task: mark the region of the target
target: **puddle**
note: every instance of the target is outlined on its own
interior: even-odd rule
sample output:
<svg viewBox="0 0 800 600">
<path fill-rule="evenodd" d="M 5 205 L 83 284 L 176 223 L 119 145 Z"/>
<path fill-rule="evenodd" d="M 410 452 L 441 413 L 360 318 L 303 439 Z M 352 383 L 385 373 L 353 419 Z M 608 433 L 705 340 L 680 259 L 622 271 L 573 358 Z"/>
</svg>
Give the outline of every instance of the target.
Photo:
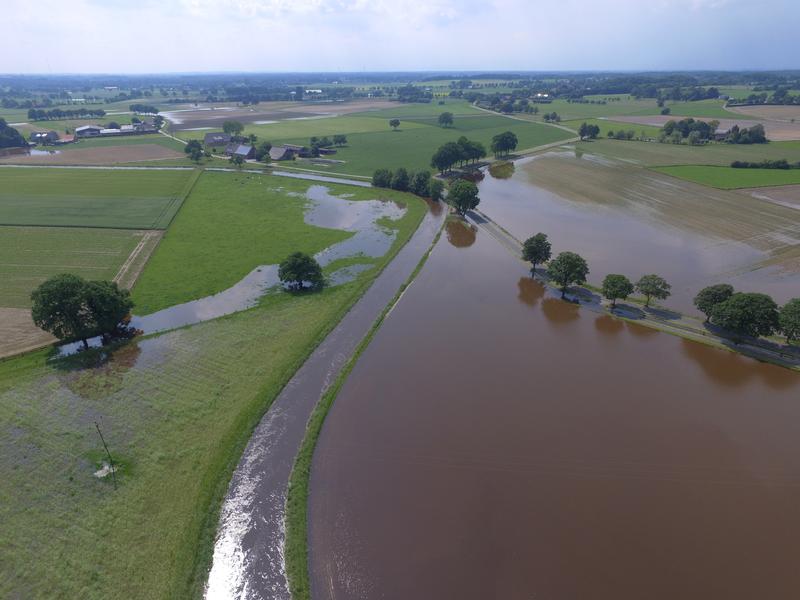
<svg viewBox="0 0 800 600">
<path fill-rule="evenodd" d="M 57 150 L 44 150 L 32 148 L 27 152 L 28 155 L 33 156 L 47 156 L 61 154 L 61 151 Z"/>
<path fill-rule="evenodd" d="M 384 225 L 385 221 L 396 221 L 405 215 L 406 208 L 392 201 L 372 200 L 357 201 L 331 194 L 327 186 L 313 185 L 303 194 L 287 194 L 307 203 L 304 220 L 309 225 L 351 232 L 355 235 L 314 254 L 322 268 L 338 260 L 359 257 L 380 258 L 388 252 L 396 239 L 397 231 Z M 256 306 L 262 296 L 279 286 L 278 264 L 258 266 L 233 286 L 216 294 L 167 308 L 148 315 L 134 315 L 130 323 L 133 328 L 148 334 L 169 330 L 209 320 Z M 350 281 L 373 266 L 364 262 L 339 269 L 328 275 L 329 285 L 340 285 Z M 80 350 L 82 344 L 78 342 L 59 347 L 59 356 L 65 356 Z M 100 337 L 89 340 L 90 346 L 99 348 L 102 344 Z"/>
</svg>

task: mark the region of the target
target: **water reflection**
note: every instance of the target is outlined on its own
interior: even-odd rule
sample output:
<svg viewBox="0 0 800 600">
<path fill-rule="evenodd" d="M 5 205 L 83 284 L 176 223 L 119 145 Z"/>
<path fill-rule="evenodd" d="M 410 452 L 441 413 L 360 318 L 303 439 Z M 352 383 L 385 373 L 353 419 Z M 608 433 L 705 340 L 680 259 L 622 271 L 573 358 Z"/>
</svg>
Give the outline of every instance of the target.
<svg viewBox="0 0 800 600">
<path fill-rule="evenodd" d="M 475 243 L 477 232 L 476 227 L 459 219 L 449 219 L 446 225 L 446 236 L 449 243 L 455 247 L 462 248 L 468 247 Z"/>
<path fill-rule="evenodd" d="M 536 306 L 544 296 L 546 290 L 545 286 L 531 277 L 520 277 L 520 278 L 517 284 L 519 292 L 517 298 L 523 303 L 532 307 Z"/>
<path fill-rule="evenodd" d="M 550 323 L 557 326 L 563 326 L 572 323 L 580 318 L 580 306 L 575 303 L 563 300 L 559 298 L 548 297 L 543 300 L 541 304 L 542 312 Z"/>
<path fill-rule="evenodd" d="M 625 329 L 625 327 L 622 321 L 609 315 L 603 315 L 596 318 L 594 322 L 595 328 L 597 332 L 604 336 L 611 337 L 615 337 Z"/>
</svg>

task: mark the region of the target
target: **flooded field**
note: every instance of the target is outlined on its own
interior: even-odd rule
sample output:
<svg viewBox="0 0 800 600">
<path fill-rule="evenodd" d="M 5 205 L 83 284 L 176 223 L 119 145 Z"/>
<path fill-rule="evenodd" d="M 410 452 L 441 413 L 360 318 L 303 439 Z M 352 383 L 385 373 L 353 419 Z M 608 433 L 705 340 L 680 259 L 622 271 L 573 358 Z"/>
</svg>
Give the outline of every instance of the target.
<svg viewBox="0 0 800 600">
<path fill-rule="evenodd" d="M 328 416 L 313 461 L 309 513 L 312 590 L 314 599 L 458 599 L 635 600 L 793 598 L 800 589 L 795 557 L 800 553 L 800 444 L 796 432 L 800 411 L 800 374 L 611 319 L 550 297 L 501 246 L 481 230 L 458 230 L 453 223 L 355 367 Z"/>
<path fill-rule="evenodd" d="M 540 231 L 549 234 L 555 253 L 572 249 L 587 258 L 590 268 L 590 283 L 599 284 L 607 273 L 622 273 L 634 280 L 644 273 L 659 273 L 673 285 L 673 295 L 665 304 L 686 312 L 693 312 L 692 299 L 698 290 L 711 283 L 728 282 L 744 291 L 758 291 L 770 294 L 780 303 L 798 295 L 800 288 L 800 221 L 797 210 L 739 193 L 709 188 L 676 179 L 618 161 L 583 154 L 579 156 L 563 152 L 518 162 L 516 171 L 510 179 L 485 178 L 480 185 L 480 210 L 521 240 Z"/>
</svg>

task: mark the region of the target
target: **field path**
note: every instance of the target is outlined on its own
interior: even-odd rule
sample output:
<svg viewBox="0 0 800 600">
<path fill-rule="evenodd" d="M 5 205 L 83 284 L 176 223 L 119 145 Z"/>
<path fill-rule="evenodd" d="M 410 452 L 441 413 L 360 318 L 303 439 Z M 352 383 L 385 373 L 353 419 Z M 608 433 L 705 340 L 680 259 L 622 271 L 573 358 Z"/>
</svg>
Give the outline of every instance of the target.
<svg viewBox="0 0 800 600">
<path fill-rule="evenodd" d="M 336 378 L 364 336 L 413 271 L 441 228 L 447 212 L 444 208 L 436 214 L 429 211 L 412 237 L 336 327 L 316 349 L 281 392 L 254 432 L 234 473 L 221 511 L 212 564 L 205 595 L 208 600 L 238 598 L 280 600 L 291 600 L 285 573 L 284 551 L 285 537 L 285 505 L 289 478 L 295 458 L 304 437 L 309 417 L 325 391 Z"/>
</svg>

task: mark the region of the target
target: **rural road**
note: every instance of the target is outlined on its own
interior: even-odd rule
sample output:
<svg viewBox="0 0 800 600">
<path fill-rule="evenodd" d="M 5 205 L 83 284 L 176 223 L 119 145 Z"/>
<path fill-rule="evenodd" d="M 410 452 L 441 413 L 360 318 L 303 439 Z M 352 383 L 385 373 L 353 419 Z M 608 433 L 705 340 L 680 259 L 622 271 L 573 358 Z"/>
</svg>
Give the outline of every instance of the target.
<svg viewBox="0 0 800 600">
<path fill-rule="evenodd" d="M 284 518 L 288 481 L 295 458 L 305 434 L 308 419 L 326 389 L 332 383 L 380 314 L 412 273 L 439 231 L 447 213 L 443 206 L 441 211 L 428 213 L 413 236 L 335 328 L 317 348 L 280 393 L 255 430 L 234 473 L 221 511 L 211 570 L 205 593 L 207 600 L 249 599 L 290 600 L 284 560 L 285 527 Z"/>
</svg>

